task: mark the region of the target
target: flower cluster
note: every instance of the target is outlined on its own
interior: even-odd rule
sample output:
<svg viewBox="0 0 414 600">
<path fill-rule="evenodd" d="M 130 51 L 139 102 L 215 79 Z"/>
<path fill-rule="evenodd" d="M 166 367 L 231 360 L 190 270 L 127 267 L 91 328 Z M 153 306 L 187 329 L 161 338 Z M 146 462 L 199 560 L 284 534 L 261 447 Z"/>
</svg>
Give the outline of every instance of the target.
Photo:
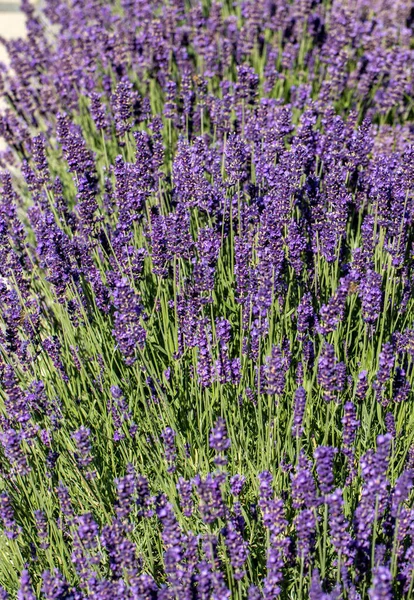
<svg viewBox="0 0 414 600">
<path fill-rule="evenodd" d="M 412 125 L 414 86 L 414 22 L 411 4 L 403 1 L 241 0 L 235 1 L 125 0 L 115 3 L 66 0 L 22 1 L 27 30 L 25 39 L 5 41 L 9 64 L 0 66 L 0 472 L 0 598 L 38 599 L 243 600 L 358 598 L 409 600 L 414 592 L 414 454 L 411 406 L 414 377 L 414 133 Z"/>
</svg>

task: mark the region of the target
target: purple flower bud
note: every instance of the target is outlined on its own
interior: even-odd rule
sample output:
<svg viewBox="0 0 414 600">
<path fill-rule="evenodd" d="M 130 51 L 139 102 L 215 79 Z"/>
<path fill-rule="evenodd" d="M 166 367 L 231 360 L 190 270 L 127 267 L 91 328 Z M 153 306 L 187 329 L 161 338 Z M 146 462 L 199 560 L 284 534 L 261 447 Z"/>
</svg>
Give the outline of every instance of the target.
<svg viewBox="0 0 414 600">
<path fill-rule="evenodd" d="M 215 326 L 216 330 L 216 336 L 218 340 L 224 344 L 229 344 L 231 337 L 231 326 L 228 320 L 224 318 L 221 318 L 216 320 Z"/>
<path fill-rule="evenodd" d="M 199 382 L 202 387 L 208 387 L 212 384 L 213 376 L 211 353 L 211 334 L 207 327 L 204 323 L 200 325 L 200 333 L 198 337 L 198 358 L 197 371 Z"/>
<path fill-rule="evenodd" d="M 14 515 L 14 511 L 9 498 L 8 493 L 4 491 L 0 493 L 0 518 L 3 523 L 5 535 L 10 539 L 16 539 L 21 531 L 21 528 L 16 524 Z"/>
<path fill-rule="evenodd" d="M 393 438 L 395 438 L 396 434 L 395 419 L 393 413 L 389 412 L 387 412 L 385 416 L 385 423 L 387 431 L 391 436 Z"/>
<path fill-rule="evenodd" d="M 305 334 L 312 330 L 314 324 L 315 318 L 315 314 L 312 303 L 312 296 L 309 292 L 302 297 L 297 309 L 297 330 L 301 341 L 305 339 Z"/>
<path fill-rule="evenodd" d="M 56 490 L 59 502 L 59 507 L 61 514 L 65 516 L 70 522 L 74 516 L 74 512 L 72 503 L 68 489 L 64 486 L 62 482 L 60 482 Z M 60 517 L 60 528 L 63 525 L 62 520 Z"/>
<path fill-rule="evenodd" d="M 246 481 L 246 477 L 245 476 L 236 474 L 237 475 L 232 476 L 230 480 L 230 484 L 231 492 L 234 496 L 239 496 L 241 493 L 243 488 Z"/>
<path fill-rule="evenodd" d="M 225 165 L 228 178 L 228 185 L 234 185 L 243 181 L 247 178 L 246 165 L 249 153 L 248 152 L 248 148 L 242 138 L 235 134 L 230 134 L 227 140 L 225 151 Z"/>
<path fill-rule="evenodd" d="M 43 510 L 35 510 L 34 513 L 36 525 L 38 536 L 41 542 L 40 547 L 41 549 L 45 550 L 50 546 L 49 542 L 48 523 L 46 515 Z"/>
<path fill-rule="evenodd" d="M 309 509 L 304 509 L 296 516 L 294 521 L 297 539 L 297 549 L 298 557 L 302 560 L 306 566 L 310 563 L 311 555 L 315 542 L 316 523 L 313 511 Z"/>
<path fill-rule="evenodd" d="M 92 92 L 90 96 L 91 103 L 90 110 L 92 118 L 98 131 L 106 129 L 107 124 L 107 120 L 106 118 L 104 105 L 102 103 L 100 94 L 96 93 L 97 92 Z"/>
<path fill-rule="evenodd" d="M 405 470 L 400 476 L 397 480 L 392 494 L 391 515 L 396 518 L 398 515 L 401 505 L 407 500 L 413 485 L 414 474 L 412 470 Z"/>
<path fill-rule="evenodd" d="M 65 382 L 69 381 L 66 371 L 61 359 L 61 343 L 57 335 L 52 337 L 46 338 L 43 342 L 43 346 L 52 361 L 54 366 L 60 373 L 62 378 Z"/>
<path fill-rule="evenodd" d="M 166 98 L 164 104 L 164 108 L 163 113 L 166 119 L 173 119 L 175 116 L 177 108 L 175 99 L 176 95 L 177 87 L 176 83 L 173 81 L 168 81 L 166 85 Z"/>
<path fill-rule="evenodd" d="M 368 388 L 368 384 L 367 377 L 368 373 L 365 369 L 364 371 L 361 371 L 358 375 L 358 381 L 355 394 L 357 398 L 360 402 L 364 400 L 365 399 Z"/>
<path fill-rule="evenodd" d="M 266 567 L 267 571 L 266 576 L 263 582 L 263 591 L 264 597 L 270 600 L 275 600 L 280 595 L 281 589 L 281 585 L 283 581 L 283 570 L 284 564 L 283 549 L 282 545 L 278 546 L 270 546 L 267 555 Z"/>
<path fill-rule="evenodd" d="M 303 420 L 305 412 L 306 406 L 306 390 L 301 386 L 297 388 L 295 393 L 294 406 L 294 411 L 292 433 L 295 437 L 300 437 L 303 433 Z"/>
<path fill-rule="evenodd" d="M 158 588 L 154 580 L 150 575 L 143 573 L 137 577 L 131 582 L 131 586 L 132 596 L 144 600 L 152 600 L 157 595 Z"/>
<path fill-rule="evenodd" d="M 92 450 L 92 446 L 90 440 L 90 429 L 83 426 L 81 426 L 77 431 L 72 434 L 72 438 L 75 442 L 77 450 L 77 452 L 75 456 L 78 464 L 81 468 L 85 468 L 89 466 L 93 461 Z"/>
<path fill-rule="evenodd" d="M 349 474 L 347 478 L 347 484 L 351 483 L 356 476 L 356 472 L 354 448 L 356 433 L 360 424 L 360 421 L 356 419 L 356 410 L 354 405 L 351 401 L 344 404 L 344 415 L 342 419 L 343 431 L 343 444 L 342 451 L 347 459 Z"/>
<path fill-rule="evenodd" d="M 214 288 L 214 282 L 217 262 L 221 245 L 221 236 L 213 228 L 205 227 L 199 231 L 196 247 L 198 259 L 195 263 L 193 277 L 194 277 L 195 287 L 198 292 L 207 292 L 211 293 Z"/>
<path fill-rule="evenodd" d="M 11 428 L 7 428 L 4 432 L 0 434 L 0 441 L 6 458 L 10 464 L 12 473 L 22 475 L 20 476 L 25 476 L 29 474 L 31 470 L 26 457 L 21 446 L 24 436 L 21 431 L 17 431 Z"/>
<path fill-rule="evenodd" d="M 393 382 L 393 398 L 394 402 L 402 402 L 406 401 L 410 393 L 411 389 L 410 383 L 406 376 L 406 373 L 404 369 L 398 366 L 395 370 L 395 374 Z"/>
<path fill-rule="evenodd" d="M 128 423 L 129 427 L 129 434 L 133 437 L 137 431 L 137 427 L 132 417 L 132 413 L 129 409 L 127 402 L 123 396 L 122 392 L 118 386 L 112 386 L 111 388 L 112 402 L 108 401 L 108 412 L 111 413 L 115 429 L 113 437 L 114 441 L 119 441 L 125 438 L 125 434 L 123 428 L 123 423 Z"/>
<path fill-rule="evenodd" d="M 318 475 L 319 485 L 322 494 L 327 495 L 331 493 L 333 489 L 334 479 L 333 461 L 338 449 L 324 446 L 320 446 L 315 449 L 314 454 L 316 461 L 316 470 Z"/>
<path fill-rule="evenodd" d="M 35 163 L 37 171 L 37 179 L 40 186 L 44 185 L 48 181 L 49 177 L 49 170 L 45 150 L 46 141 L 43 135 L 38 135 L 33 138 L 32 143 L 32 153 L 33 159 Z"/>
<path fill-rule="evenodd" d="M 368 591 L 368 593 L 370 600 L 392 600 L 393 596 L 392 587 L 392 576 L 390 571 L 388 567 L 380 566 L 375 568 L 373 572 L 372 587 Z"/>
<path fill-rule="evenodd" d="M 344 404 L 344 415 L 341 421 L 343 426 L 343 444 L 345 448 L 350 449 L 354 443 L 357 430 L 360 424 L 360 421 L 356 419 L 356 410 L 354 405 L 351 401 Z"/>
<path fill-rule="evenodd" d="M 331 542 L 337 552 L 341 554 L 341 560 L 348 566 L 350 567 L 355 557 L 354 543 L 348 529 L 349 525 L 346 521 L 343 512 L 343 499 L 342 490 L 336 489 L 329 497 L 327 501 L 329 508 L 329 518 L 330 536 Z"/>
<path fill-rule="evenodd" d="M 17 600 L 36 600 L 36 596 L 35 596 L 31 582 L 31 578 L 27 569 L 24 569 L 21 574 L 20 585 L 17 595 Z"/>
<path fill-rule="evenodd" d="M 117 490 L 117 499 L 115 507 L 115 511 L 118 518 L 125 519 L 130 515 L 134 503 L 137 504 L 135 497 L 137 490 L 137 485 L 138 481 L 134 466 L 130 462 L 127 466 L 127 471 L 126 475 L 120 478 L 116 478 L 115 482 Z"/>
<path fill-rule="evenodd" d="M 94 169 L 94 161 L 91 152 L 87 149 L 86 144 L 79 127 L 70 123 L 67 115 L 57 114 L 57 125 L 56 129 L 58 141 L 61 143 L 64 156 L 68 163 L 70 172 L 83 173 L 91 173 Z"/>
<path fill-rule="evenodd" d="M 140 299 L 137 294 L 131 287 L 126 277 L 115 276 L 111 285 L 113 292 L 113 303 L 116 309 L 115 314 L 113 334 L 119 348 L 125 359 L 126 364 L 131 365 L 135 360 L 136 356 L 136 347 L 144 347 L 146 336 L 146 331 L 140 323 L 140 318 L 143 313 L 143 308 Z"/>
<path fill-rule="evenodd" d="M 317 503 L 317 495 L 315 482 L 312 473 L 312 464 L 310 460 L 306 458 L 305 454 L 301 451 L 297 467 L 296 473 L 291 475 L 292 497 L 292 504 L 295 509 L 300 509 L 304 507 L 309 508 L 313 508 Z"/>
<path fill-rule="evenodd" d="M 377 373 L 376 378 L 373 384 L 373 389 L 381 396 L 382 396 L 386 382 L 388 381 L 391 375 L 391 372 L 394 366 L 395 358 L 395 353 L 394 348 L 392 343 L 388 342 L 382 345 L 382 349 L 379 356 L 379 367 Z"/>
<path fill-rule="evenodd" d="M 336 363 L 335 352 L 333 347 L 331 344 L 325 343 L 323 351 L 319 359 L 318 366 L 318 382 L 324 391 L 324 398 L 327 402 L 333 400 L 335 396 L 335 392 L 339 392 L 343 390 L 346 378 L 346 371 L 344 363 Z"/>
<path fill-rule="evenodd" d="M 191 517 L 193 513 L 194 504 L 191 496 L 193 487 L 191 481 L 187 481 L 182 477 L 180 477 L 176 487 L 179 493 L 180 499 L 180 505 L 184 515 L 187 517 Z"/>
<path fill-rule="evenodd" d="M 220 456 L 215 457 L 215 463 L 218 465 L 223 465 L 227 463 L 227 460 L 224 454 L 226 450 L 230 448 L 231 443 L 227 435 L 226 425 L 225 420 L 220 416 L 216 421 L 214 426 L 211 430 L 209 439 L 210 447 L 216 451 Z"/>
<path fill-rule="evenodd" d="M 271 356 L 267 357 L 266 361 L 265 370 L 266 385 L 267 393 L 271 394 L 282 395 L 285 389 L 286 375 L 290 365 L 290 353 L 289 349 L 285 352 L 283 352 L 282 348 L 278 346 L 273 346 Z"/>
<path fill-rule="evenodd" d="M 361 472 L 364 482 L 361 498 L 355 511 L 354 520 L 354 526 L 356 533 L 356 542 L 359 550 L 366 555 L 369 551 L 370 547 L 370 539 L 372 528 L 374 523 L 384 512 L 387 506 L 388 490 L 388 481 L 386 476 L 391 445 L 391 436 L 388 434 L 377 436 L 377 450 L 375 453 L 371 450 L 361 457 L 360 462 Z"/>
<path fill-rule="evenodd" d="M 97 545 L 97 541 L 99 533 L 99 529 L 97 524 L 92 514 L 91 513 L 87 513 L 77 517 L 76 521 L 77 523 L 77 533 L 85 548 L 90 549 L 94 549 Z"/>
<path fill-rule="evenodd" d="M 132 88 L 132 83 L 127 80 L 119 83 L 111 99 L 112 107 L 114 113 L 117 135 L 122 138 L 131 128 L 131 124 L 129 121 L 131 116 L 133 99 Z"/>
<path fill-rule="evenodd" d="M 249 545 L 243 538 L 235 520 L 231 518 L 224 530 L 225 543 L 230 556 L 230 562 L 234 570 L 234 578 L 237 580 L 242 579 L 245 575 L 244 565 L 248 557 L 249 553 L 248 547 Z"/>
<path fill-rule="evenodd" d="M 320 310 L 319 323 L 317 327 L 317 330 L 320 334 L 325 335 L 334 331 L 335 331 L 340 321 L 343 319 L 348 292 L 351 281 L 351 277 L 347 276 L 340 280 L 338 287 L 334 294 L 330 299 L 328 303 L 322 306 Z"/>
<path fill-rule="evenodd" d="M 253 584 L 249 586 L 248 593 L 248 600 L 262 600 L 263 596 L 261 592 L 258 587 Z"/>
<path fill-rule="evenodd" d="M 57 600 L 60 598 L 70 598 L 74 600 L 79 600 L 82 594 L 71 588 L 59 570 L 55 568 L 52 574 L 49 570 L 42 573 L 42 590 L 45 600 Z"/>
<path fill-rule="evenodd" d="M 175 443 L 176 432 L 170 427 L 166 427 L 161 434 L 161 436 L 164 446 L 165 454 L 165 458 L 167 462 L 168 466 L 167 471 L 172 474 L 176 469 L 176 459 L 177 457 Z"/>
<path fill-rule="evenodd" d="M 221 488 L 227 476 L 223 473 L 209 474 L 203 479 L 198 475 L 192 480 L 196 487 L 199 499 L 199 508 L 203 521 L 208 524 L 215 522 L 217 518 L 224 518 L 226 513 L 226 508 L 224 502 Z"/>
<path fill-rule="evenodd" d="M 382 277 L 377 273 L 369 269 L 362 280 L 359 286 L 359 294 L 361 298 L 363 319 L 367 324 L 374 325 L 378 319 L 381 313 L 382 301 Z"/>
</svg>

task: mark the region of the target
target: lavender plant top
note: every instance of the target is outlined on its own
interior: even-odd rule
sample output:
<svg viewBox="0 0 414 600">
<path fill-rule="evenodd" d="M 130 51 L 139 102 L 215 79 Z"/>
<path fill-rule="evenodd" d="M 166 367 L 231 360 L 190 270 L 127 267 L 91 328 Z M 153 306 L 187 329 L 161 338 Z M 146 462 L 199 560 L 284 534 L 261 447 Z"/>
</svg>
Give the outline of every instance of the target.
<svg viewBox="0 0 414 600">
<path fill-rule="evenodd" d="M 4 142 L 0 161 L 0 598 L 27 600 L 234 600 L 411 599 L 414 595 L 413 429 L 414 285 L 413 9 L 407 1 L 245 0 L 241 1 L 125 0 L 118 2 L 46 0 L 40 6 L 21 0 L 28 33 L 24 39 L 4 41 L 11 67 L 0 66 L 0 134 Z"/>
</svg>

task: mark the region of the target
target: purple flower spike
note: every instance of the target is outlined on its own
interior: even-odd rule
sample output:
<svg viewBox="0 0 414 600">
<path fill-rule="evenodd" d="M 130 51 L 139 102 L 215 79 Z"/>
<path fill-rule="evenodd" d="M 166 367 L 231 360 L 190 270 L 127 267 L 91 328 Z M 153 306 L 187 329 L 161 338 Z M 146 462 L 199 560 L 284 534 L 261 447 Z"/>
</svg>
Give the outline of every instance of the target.
<svg viewBox="0 0 414 600">
<path fill-rule="evenodd" d="M 300 437 L 303 433 L 303 420 L 305 412 L 306 406 L 306 390 L 301 386 L 295 391 L 294 406 L 294 414 L 293 421 L 292 434 L 296 437 Z"/>
<path fill-rule="evenodd" d="M 316 523 L 313 511 L 309 509 L 305 509 L 296 516 L 294 521 L 297 538 L 297 548 L 298 556 L 301 560 L 303 559 L 305 565 L 308 565 L 311 559 L 311 555 L 315 543 Z"/>
<path fill-rule="evenodd" d="M 382 299 L 382 292 L 381 288 L 382 284 L 382 276 L 371 270 L 369 270 L 362 281 L 359 287 L 359 293 L 361 297 L 363 317 L 364 321 L 369 324 L 374 325 L 378 319 L 381 313 Z"/>
<path fill-rule="evenodd" d="M 225 543 L 229 553 L 231 564 L 234 570 L 234 578 L 237 580 L 241 579 L 246 575 L 246 571 L 244 570 L 244 566 L 249 554 L 248 543 L 243 538 L 235 519 L 231 519 L 226 527 L 224 531 Z"/>
<path fill-rule="evenodd" d="M 372 586 L 369 590 L 368 593 L 370 600 L 392 600 L 393 596 L 392 587 L 392 578 L 391 573 L 388 567 L 380 566 L 374 569 L 373 576 L 373 581 Z"/>
<path fill-rule="evenodd" d="M 226 507 L 224 503 L 222 489 L 221 489 L 227 476 L 223 473 L 219 472 L 214 474 L 209 474 L 203 479 L 198 475 L 192 480 L 196 488 L 199 500 L 199 508 L 203 521 L 208 524 L 214 523 L 219 518 L 224 518 L 226 514 Z"/>
<path fill-rule="evenodd" d="M 234 496 L 239 496 L 241 493 L 243 489 L 244 485 L 246 481 L 246 477 L 245 476 L 236 474 L 236 475 L 232 476 L 230 480 L 230 484 L 231 492 Z"/>
<path fill-rule="evenodd" d="M 227 464 L 227 459 L 225 456 L 225 451 L 229 449 L 231 445 L 230 439 L 227 436 L 227 432 L 225 420 L 220 416 L 216 421 L 216 422 L 210 433 L 209 444 L 210 442 L 210 448 L 214 449 L 219 456 L 216 457 L 214 461 L 216 465 L 223 465 Z"/>
<path fill-rule="evenodd" d="M 80 593 L 75 590 L 71 589 L 69 585 L 59 570 L 55 568 L 53 572 L 45 571 L 42 575 L 42 582 L 43 580 L 42 590 L 45 600 L 56 600 L 59 598 L 72 598 L 74 600 L 80 597 Z"/>
<path fill-rule="evenodd" d="M 336 361 L 334 347 L 326 342 L 318 363 L 318 383 L 322 387 L 324 394 L 324 400 L 329 401 L 335 399 L 335 392 L 340 392 L 343 390 L 346 380 L 346 371 L 344 363 L 337 363 Z"/>
<path fill-rule="evenodd" d="M 325 496 L 331 493 L 333 489 L 334 479 L 333 463 L 334 459 L 338 449 L 330 447 L 320 446 L 315 449 L 314 455 L 316 462 L 316 469 L 318 476 L 320 490 Z"/>
<path fill-rule="evenodd" d="M 72 437 L 76 444 L 77 452 L 75 457 L 79 466 L 83 468 L 87 467 L 91 464 L 93 460 L 92 451 L 92 446 L 90 441 L 90 437 L 91 433 L 90 429 L 82 425 L 77 431 L 72 434 Z"/>
<path fill-rule="evenodd" d="M 191 496 L 193 487 L 191 481 L 187 481 L 182 477 L 180 477 L 176 487 L 179 493 L 180 499 L 180 503 L 183 514 L 187 517 L 191 517 L 193 513 L 194 505 L 193 501 Z"/>
<path fill-rule="evenodd" d="M 414 474 L 412 470 L 405 470 L 400 476 L 396 482 L 392 495 L 391 513 L 393 517 L 397 517 L 399 513 L 401 505 L 406 501 L 412 489 L 414 480 Z"/>
<path fill-rule="evenodd" d="M 17 600 L 36 600 L 36 596 L 35 596 L 31 582 L 31 578 L 27 569 L 24 569 L 21 574 L 20 585 L 17 595 Z"/>
<path fill-rule="evenodd" d="M 265 373 L 267 393 L 274 395 L 282 395 L 285 389 L 286 379 L 286 375 L 290 365 L 290 351 L 288 347 L 284 353 L 282 348 L 278 346 L 273 346 L 272 349 L 271 356 L 266 358 Z"/>
<path fill-rule="evenodd" d="M 296 474 L 291 474 L 291 480 L 293 507 L 299 509 L 305 507 L 310 509 L 317 504 L 317 496 L 316 485 L 312 473 L 312 464 L 310 460 L 308 460 L 302 451 L 299 458 Z"/>
<path fill-rule="evenodd" d="M 40 546 L 41 549 L 46 550 L 50 545 L 48 540 L 49 536 L 48 529 L 48 523 L 46 515 L 43 510 L 35 510 L 34 513 L 36 525 L 38 536 L 41 541 Z"/>
<path fill-rule="evenodd" d="M 393 344 L 387 341 L 382 347 L 379 357 L 379 367 L 377 373 L 376 378 L 373 384 L 373 388 L 379 396 L 383 395 L 385 386 L 391 375 L 392 370 L 394 366 L 395 360 L 395 352 Z"/>
<path fill-rule="evenodd" d="M 344 415 L 342 419 L 343 431 L 343 442 L 342 453 L 346 456 L 348 465 L 349 473 L 347 480 L 347 485 L 355 478 L 356 474 L 354 444 L 357 430 L 360 424 L 360 421 L 356 419 L 356 408 L 352 402 L 347 402 L 344 406 Z"/>
<path fill-rule="evenodd" d="M 172 474 L 176 469 L 176 461 L 177 457 L 175 443 L 176 432 L 170 427 L 166 427 L 161 434 L 161 436 L 164 446 L 165 456 L 168 466 L 167 471 Z"/>
<path fill-rule="evenodd" d="M 341 554 L 341 560 L 347 566 L 351 566 L 355 557 L 355 545 L 350 533 L 348 531 L 348 524 L 343 513 L 343 507 L 344 503 L 341 489 L 336 489 L 329 497 L 327 501 L 329 508 L 329 518 L 330 536 L 331 542 L 337 552 Z"/>
<path fill-rule="evenodd" d="M 17 525 L 15 520 L 14 511 L 7 492 L 0 492 L 0 518 L 3 523 L 4 531 L 7 538 L 12 539 L 16 539 L 21 531 L 21 528 Z"/>
</svg>

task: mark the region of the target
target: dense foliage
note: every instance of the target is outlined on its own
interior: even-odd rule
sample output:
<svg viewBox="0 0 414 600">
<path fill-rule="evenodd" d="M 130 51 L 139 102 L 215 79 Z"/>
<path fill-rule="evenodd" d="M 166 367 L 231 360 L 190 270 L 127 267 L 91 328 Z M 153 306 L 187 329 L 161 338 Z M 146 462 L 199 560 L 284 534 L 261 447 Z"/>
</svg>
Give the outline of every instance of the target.
<svg viewBox="0 0 414 600">
<path fill-rule="evenodd" d="M 11 65 L 2 69 L 0 132 L 7 145 L 0 156 L 0 524 L 0 597 L 17 599 L 256 600 L 410 599 L 414 593 L 414 414 L 413 410 L 414 286 L 413 5 L 407 1 L 253 0 L 197 3 L 180 0 L 45 0 L 39 9 L 23 0 L 28 37 L 6 43 Z"/>
</svg>

